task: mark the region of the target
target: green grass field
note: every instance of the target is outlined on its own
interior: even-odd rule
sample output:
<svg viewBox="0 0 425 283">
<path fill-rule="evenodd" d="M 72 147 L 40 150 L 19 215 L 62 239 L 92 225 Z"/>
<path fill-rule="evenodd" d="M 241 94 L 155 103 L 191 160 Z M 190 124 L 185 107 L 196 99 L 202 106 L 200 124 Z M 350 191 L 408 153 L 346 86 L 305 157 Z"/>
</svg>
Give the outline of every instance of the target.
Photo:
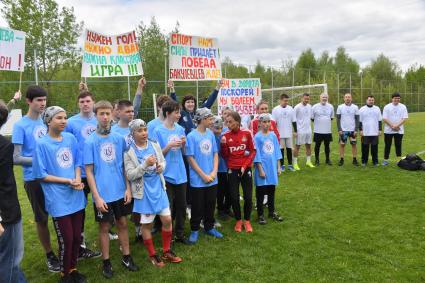
<svg viewBox="0 0 425 283">
<path fill-rule="evenodd" d="M 350 152 L 346 148 L 347 161 L 344 167 L 338 167 L 337 143 L 335 134 L 331 154 L 335 166 L 322 165 L 318 168 L 306 169 L 303 165 L 300 172 L 286 172 L 282 174 L 277 192 L 276 209 L 286 218 L 283 223 L 270 222 L 264 226 L 256 225 L 257 215 L 253 211 L 254 233 L 250 234 L 233 232 L 234 220 L 223 222 L 224 240 L 218 240 L 202 235 L 196 246 L 175 245 L 174 249 L 185 261 L 176 265 L 168 264 L 164 269 L 157 269 L 147 260 L 147 253 L 143 245 L 131 243 L 132 254 L 140 269 L 138 273 L 129 273 L 120 266 L 121 257 L 117 240 L 111 243 L 111 252 L 115 275 L 111 282 L 348 282 L 425 282 L 425 193 L 425 172 L 411 172 L 399 170 L 395 164 L 394 147 L 391 156 L 392 165 L 385 167 L 354 168 L 351 164 Z M 32 212 L 23 188 L 20 168 L 15 168 L 23 214 L 25 251 L 22 267 L 29 282 L 57 282 L 60 275 L 49 273 L 46 268 L 45 257 L 36 235 Z M 404 153 L 425 151 L 425 113 L 412 113 L 407 124 L 403 148 Z M 78 270 L 87 275 L 89 282 L 106 282 L 101 273 L 101 259 L 79 261 Z M 90 203 L 87 209 L 86 232 L 89 247 L 97 248 L 97 228 Z M 155 237 L 157 249 L 161 247 L 160 235 Z M 381 138 L 379 158 L 383 157 L 383 142 Z M 56 236 L 51 228 L 53 242 L 56 251 Z M 133 227 L 130 223 L 131 238 L 133 242 Z M 300 165 L 305 163 L 301 158 Z"/>
</svg>

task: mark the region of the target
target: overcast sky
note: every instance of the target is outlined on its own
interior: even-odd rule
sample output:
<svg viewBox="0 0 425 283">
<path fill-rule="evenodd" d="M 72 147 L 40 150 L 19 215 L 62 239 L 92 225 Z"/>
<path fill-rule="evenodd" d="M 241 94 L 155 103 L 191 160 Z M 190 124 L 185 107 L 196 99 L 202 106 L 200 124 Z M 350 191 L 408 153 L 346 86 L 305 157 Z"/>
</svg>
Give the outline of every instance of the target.
<svg viewBox="0 0 425 283">
<path fill-rule="evenodd" d="M 119 34 L 135 28 L 140 21 L 149 22 L 151 17 L 155 16 L 161 28 L 168 34 L 179 20 L 181 33 L 214 37 L 219 39 L 222 57 L 228 56 L 235 62 L 245 64 L 255 64 L 257 60 L 267 65 L 280 66 L 283 59 L 291 58 L 296 59 L 302 50 L 311 47 L 317 56 L 326 49 L 333 55 L 337 47 L 343 45 L 349 54 L 364 67 L 381 52 L 393 59 L 405 70 L 414 63 L 425 64 L 425 0 L 381 0 L 369 1 L 365 0 L 349 1 L 327 0 L 323 1 L 291 0 L 280 1 L 276 0 L 246 1 L 236 0 L 226 1 L 222 0 L 208 1 L 181 0 L 177 1 L 167 0 L 133 0 L 58 0 L 59 4 L 74 7 L 77 20 L 85 22 L 85 27 L 102 33 Z M 4 19 L 0 19 L 0 25 L 5 25 Z"/>
</svg>

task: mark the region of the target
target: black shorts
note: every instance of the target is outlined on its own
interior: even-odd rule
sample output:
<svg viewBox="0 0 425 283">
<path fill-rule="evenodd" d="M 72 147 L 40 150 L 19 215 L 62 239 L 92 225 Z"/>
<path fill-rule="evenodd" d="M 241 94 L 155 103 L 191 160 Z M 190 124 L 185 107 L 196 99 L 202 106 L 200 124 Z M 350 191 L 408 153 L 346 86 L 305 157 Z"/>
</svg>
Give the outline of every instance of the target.
<svg viewBox="0 0 425 283">
<path fill-rule="evenodd" d="M 362 144 L 366 144 L 377 145 L 379 142 L 379 136 L 363 136 L 362 139 Z"/>
<path fill-rule="evenodd" d="M 35 222 L 47 222 L 48 220 L 48 214 L 46 210 L 45 209 L 45 199 L 43 191 L 41 185 L 39 181 L 34 180 L 32 181 L 25 181 L 24 183 L 24 187 L 31 205 L 34 214 L 34 218 Z"/>
<path fill-rule="evenodd" d="M 124 198 L 123 198 L 116 201 L 107 203 L 108 209 L 108 211 L 104 213 L 98 210 L 97 209 L 95 204 L 93 205 L 95 216 L 95 221 L 98 222 L 111 222 L 115 219 L 117 220 L 120 218 L 131 214 L 133 209 L 133 201 L 125 206 L 124 202 Z"/>
<path fill-rule="evenodd" d="M 317 143 L 321 143 L 322 141 L 326 142 L 330 142 L 334 139 L 332 139 L 332 134 L 326 134 L 314 133 L 314 136 L 313 141 Z"/>
</svg>

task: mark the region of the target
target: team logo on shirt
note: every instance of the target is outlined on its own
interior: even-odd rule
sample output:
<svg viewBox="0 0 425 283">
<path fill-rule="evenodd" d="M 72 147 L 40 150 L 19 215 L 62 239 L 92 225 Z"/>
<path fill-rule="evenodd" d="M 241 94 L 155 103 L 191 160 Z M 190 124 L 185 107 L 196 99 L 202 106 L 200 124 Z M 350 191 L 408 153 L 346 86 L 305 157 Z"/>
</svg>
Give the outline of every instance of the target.
<svg viewBox="0 0 425 283">
<path fill-rule="evenodd" d="M 246 136 L 243 136 L 241 140 L 242 142 L 246 142 L 247 140 Z"/>
<path fill-rule="evenodd" d="M 169 138 L 167 139 L 168 143 L 172 142 L 179 141 L 181 140 L 179 136 L 174 134 L 167 137 Z M 171 148 L 171 150 L 175 151 L 179 149 L 179 147 L 175 147 Z"/>
<path fill-rule="evenodd" d="M 111 162 L 115 160 L 115 153 L 116 153 L 114 144 L 109 142 L 106 142 L 102 144 L 100 150 L 100 155 L 103 161 L 107 162 Z"/>
<path fill-rule="evenodd" d="M 91 124 L 88 124 L 84 126 L 81 130 L 81 135 L 85 138 L 83 139 L 87 139 L 87 137 L 89 137 L 92 133 L 96 131 L 96 126 Z"/>
<path fill-rule="evenodd" d="M 56 154 L 56 160 L 60 167 L 65 169 L 71 167 L 73 163 L 73 157 L 70 148 L 66 147 L 59 149 Z"/>
<path fill-rule="evenodd" d="M 47 133 L 47 128 L 43 125 L 38 125 L 38 127 L 37 125 L 33 131 L 33 136 L 36 140 L 46 135 Z"/>
<path fill-rule="evenodd" d="M 263 152 L 265 152 L 267 154 L 272 154 L 274 151 L 274 146 L 271 140 L 266 140 L 263 145 Z"/>
<path fill-rule="evenodd" d="M 200 149 L 203 154 L 206 155 L 210 154 L 212 150 L 212 144 L 210 140 L 209 139 L 205 139 L 201 141 L 199 147 L 200 145 Z"/>
</svg>

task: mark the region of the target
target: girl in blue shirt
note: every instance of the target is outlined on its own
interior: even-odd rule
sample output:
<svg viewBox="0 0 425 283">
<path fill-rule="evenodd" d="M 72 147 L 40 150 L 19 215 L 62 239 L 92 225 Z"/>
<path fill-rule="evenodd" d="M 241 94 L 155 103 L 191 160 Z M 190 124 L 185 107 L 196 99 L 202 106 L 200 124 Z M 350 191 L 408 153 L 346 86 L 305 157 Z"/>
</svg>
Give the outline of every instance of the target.
<svg viewBox="0 0 425 283">
<path fill-rule="evenodd" d="M 33 169 L 34 177 L 41 180 L 41 185 L 44 193 L 46 210 L 52 216 L 57 236 L 60 256 L 61 276 L 61 282 L 85 282 L 85 276 L 79 273 L 76 269 L 77 260 L 79 253 L 81 239 L 81 235 L 83 211 L 86 205 L 86 201 L 83 190 L 84 185 L 81 181 L 81 167 L 80 155 L 78 151 L 78 144 L 75 138 L 72 134 L 63 132 L 67 123 L 67 117 L 64 109 L 57 106 L 53 106 L 47 108 L 43 114 L 43 121 L 48 127 L 48 134 L 37 141 L 34 156 Z"/>
<path fill-rule="evenodd" d="M 275 206 L 274 202 L 275 198 L 275 188 L 278 183 L 278 177 L 281 173 L 280 164 L 280 159 L 282 158 L 278 141 L 276 135 L 270 131 L 270 116 L 267 112 L 258 116 L 261 130 L 255 136 L 254 141 L 257 149 L 254 161 L 255 167 L 256 168 L 254 178 L 256 189 L 257 212 L 259 224 L 267 224 L 263 214 L 263 206 L 264 196 L 268 194 L 268 199 L 269 217 L 277 221 L 281 221 L 283 220 L 275 210 Z"/>
<path fill-rule="evenodd" d="M 189 164 L 190 186 L 190 191 L 192 203 L 192 215 L 190 221 L 192 231 L 188 240 L 192 244 L 196 243 L 198 239 L 200 223 L 203 218 L 205 232 L 209 235 L 220 239 L 224 236 L 214 228 L 214 215 L 217 192 L 218 151 L 215 137 L 211 130 L 209 129 L 213 121 L 213 115 L 210 109 L 206 108 L 200 108 L 196 110 L 194 119 L 197 124 L 197 128 L 188 134 L 186 148 L 186 154 Z"/>
</svg>

